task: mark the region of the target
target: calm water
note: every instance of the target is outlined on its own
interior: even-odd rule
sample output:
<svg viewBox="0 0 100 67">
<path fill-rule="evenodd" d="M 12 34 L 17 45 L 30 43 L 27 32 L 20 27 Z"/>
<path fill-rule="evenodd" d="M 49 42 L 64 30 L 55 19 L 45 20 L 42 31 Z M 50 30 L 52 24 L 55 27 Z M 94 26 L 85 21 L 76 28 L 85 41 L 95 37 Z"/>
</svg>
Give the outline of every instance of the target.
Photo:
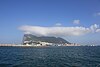
<svg viewBox="0 0 100 67">
<path fill-rule="evenodd" d="M 100 67 L 99 64 L 100 66 L 100 47 L 0 47 L 0 67 Z"/>
</svg>

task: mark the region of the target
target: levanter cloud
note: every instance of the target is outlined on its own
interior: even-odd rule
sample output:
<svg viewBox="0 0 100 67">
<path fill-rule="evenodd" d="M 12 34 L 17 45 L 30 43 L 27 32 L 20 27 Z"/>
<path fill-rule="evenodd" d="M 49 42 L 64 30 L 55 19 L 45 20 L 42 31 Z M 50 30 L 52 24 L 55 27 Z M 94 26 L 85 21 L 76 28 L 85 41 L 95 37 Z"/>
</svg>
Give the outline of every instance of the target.
<svg viewBox="0 0 100 67">
<path fill-rule="evenodd" d="M 75 27 L 61 27 L 63 26 L 59 27 L 54 26 L 56 27 L 45 27 L 37 26 L 33 26 L 25 25 L 18 28 L 25 33 L 33 34 L 37 36 L 78 36 L 87 34 L 92 33 L 96 32 L 94 33 L 100 32 L 99 29 L 100 31 L 99 26 L 100 25 L 94 24 L 95 25 L 91 25 L 89 28 L 83 27 L 77 27 L 79 26 Z"/>
</svg>

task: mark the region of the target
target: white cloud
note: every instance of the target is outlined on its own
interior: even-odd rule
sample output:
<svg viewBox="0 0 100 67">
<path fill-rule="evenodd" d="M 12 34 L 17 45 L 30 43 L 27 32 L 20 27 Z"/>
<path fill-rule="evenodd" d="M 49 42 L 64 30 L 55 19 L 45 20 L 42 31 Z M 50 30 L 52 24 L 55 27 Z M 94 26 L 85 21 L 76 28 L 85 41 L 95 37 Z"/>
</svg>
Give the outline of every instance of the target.
<svg viewBox="0 0 100 67">
<path fill-rule="evenodd" d="M 100 32 L 100 29 L 97 29 L 96 32 Z"/>
<path fill-rule="evenodd" d="M 73 23 L 76 24 L 80 24 L 80 20 L 73 20 Z"/>
<path fill-rule="evenodd" d="M 91 25 L 90 28 L 92 31 L 93 32 L 95 32 L 99 27 L 99 25 L 95 24 L 93 25 Z"/>
<path fill-rule="evenodd" d="M 23 33 L 35 34 L 33 35 L 40 36 L 78 36 L 88 34 L 94 32 L 100 32 L 99 26 L 96 24 L 92 25 L 91 24 L 90 28 L 82 27 L 48 27 L 34 26 L 29 26 L 27 25 L 19 27 L 20 30 L 23 31 L 25 32 Z"/>
<path fill-rule="evenodd" d="M 63 24 L 59 23 L 54 24 L 57 26 L 61 26 Z"/>
</svg>

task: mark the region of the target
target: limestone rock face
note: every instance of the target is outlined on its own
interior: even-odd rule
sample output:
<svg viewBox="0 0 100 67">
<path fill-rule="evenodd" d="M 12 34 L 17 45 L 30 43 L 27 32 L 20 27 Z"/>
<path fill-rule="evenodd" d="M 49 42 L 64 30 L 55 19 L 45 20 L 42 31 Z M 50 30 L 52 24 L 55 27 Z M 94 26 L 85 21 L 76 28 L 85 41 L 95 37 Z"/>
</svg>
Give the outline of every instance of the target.
<svg viewBox="0 0 100 67">
<path fill-rule="evenodd" d="M 64 39 L 59 37 L 55 37 L 43 36 L 37 36 L 30 34 L 24 34 L 23 41 L 23 45 L 26 41 L 27 42 L 31 44 L 33 42 L 41 42 L 39 41 L 44 42 L 57 44 L 66 44 L 64 43 L 70 44 L 70 42 L 69 42 Z"/>
</svg>

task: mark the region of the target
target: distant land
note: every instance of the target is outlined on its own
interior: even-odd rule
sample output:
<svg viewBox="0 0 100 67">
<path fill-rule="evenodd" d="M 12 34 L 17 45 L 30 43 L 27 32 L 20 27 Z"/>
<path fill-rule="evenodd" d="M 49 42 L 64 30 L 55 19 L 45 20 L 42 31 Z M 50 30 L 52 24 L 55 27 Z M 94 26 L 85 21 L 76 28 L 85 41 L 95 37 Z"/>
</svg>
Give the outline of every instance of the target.
<svg viewBox="0 0 100 67">
<path fill-rule="evenodd" d="M 32 47 L 36 46 L 34 47 L 41 46 L 39 47 L 44 46 L 100 46 L 100 45 L 92 45 L 94 44 L 88 45 L 81 45 L 76 43 L 72 43 L 60 37 L 56 37 L 46 36 L 36 36 L 32 34 L 24 34 L 22 39 L 22 43 L 18 44 L 10 43 L 12 44 L 8 43 L 10 44 L 1 44 L 0 42 L 0 46 L 20 46 L 24 47 L 25 45 L 25 47 L 30 46 L 34 46 Z"/>
<path fill-rule="evenodd" d="M 72 46 L 78 45 L 77 46 L 79 45 L 77 44 L 73 44 L 60 37 L 56 37 L 42 36 L 37 36 L 30 34 L 24 34 L 23 41 L 23 45 L 27 45 L 38 46 L 69 46 L 67 45 Z"/>
<path fill-rule="evenodd" d="M 49 36 L 36 36 L 32 34 L 24 34 L 23 38 L 22 39 L 22 43 L 18 44 L 0 44 L 0 46 L 20 46 L 24 47 L 25 45 L 25 47 L 30 46 L 34 46 L 32 47 L 36 46 L 34 47 L 40 46 L 38 47 L 44 46 L 42 47 L 47 46 L 82 46 L 80 44 L 72 43 L 60 37 L 55 37 L 51 36 L 53 37 Z"/>
</svg>

